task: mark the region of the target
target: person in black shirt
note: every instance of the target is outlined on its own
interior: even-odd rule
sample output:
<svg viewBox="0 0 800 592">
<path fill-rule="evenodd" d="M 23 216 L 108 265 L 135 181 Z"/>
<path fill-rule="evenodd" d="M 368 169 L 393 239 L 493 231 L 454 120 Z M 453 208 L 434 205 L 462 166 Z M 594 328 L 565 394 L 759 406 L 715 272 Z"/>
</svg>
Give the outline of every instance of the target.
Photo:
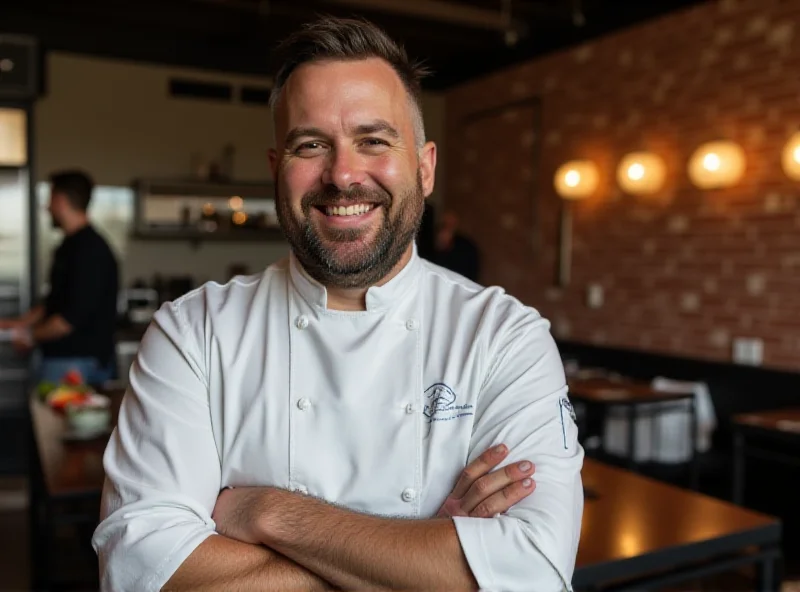
<svg viewBox="0 0 800 592">
<path fill-rule="evenodd" d="M 118 289 L 118 266 L 115 256 L 106 241 L 90 224 L 87 214 L 93 188 L 93 180 L 81 171 L 63 171 L 50 176 L 51 194 L 48 208 L 54 226 L 63 229 L 64 240 L 54 253 L 50 277 L 50 292 L 43 302 L 18 319 L 0 322 L 0 326 L 15 330 L 14 344 L 18 351 L 26 352 L 37 346 L 41 349 L 42 359 L 38 379 L 57 382 L 70 370 L 78 370 L 86 382 L 98 384 L 115 377 L 115 340 L 116 308 Z"/>
<path fill-rule="evenodd" d="M 473 281 L 478 283 L 480 262 L 479 252 L 476 243 L 458 231 L 458 218 L 454 213 L 448 211 L 443 214 L 436 233 L 434 249 L 431 261 L 441 266 L 457 273 Z"/>
</svg>

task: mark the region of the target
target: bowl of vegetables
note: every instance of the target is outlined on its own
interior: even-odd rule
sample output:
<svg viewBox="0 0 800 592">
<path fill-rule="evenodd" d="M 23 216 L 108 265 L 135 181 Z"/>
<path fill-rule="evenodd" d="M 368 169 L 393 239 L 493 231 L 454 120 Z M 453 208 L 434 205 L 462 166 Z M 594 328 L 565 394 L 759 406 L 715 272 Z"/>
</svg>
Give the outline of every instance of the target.
<svg viewBox="0 0 800 592">
<path fill-rule="evenodd" d="M 58 383 L 48 382 L 42 382 L 37 387 L 37 393 L 40 399 L 56 412 L 65 416 L 69 433 L 78 437 L 102 433 L 108 430 L 111 419 L 111 402 L 109 398 L 103 395 L 96 393 L 90 385 L 86 384 L 81 374 L 76 370 L 69 370 Z"/>
<path fill-rule="evenodd" d="M 75 433 L 80 435 L 105 433 L 109 428 L 111 419 L 110 398 L 92 392 L 84 399 L 68 403 L 65 408 L 67 423 L 70 429 Z"/>
</svg>

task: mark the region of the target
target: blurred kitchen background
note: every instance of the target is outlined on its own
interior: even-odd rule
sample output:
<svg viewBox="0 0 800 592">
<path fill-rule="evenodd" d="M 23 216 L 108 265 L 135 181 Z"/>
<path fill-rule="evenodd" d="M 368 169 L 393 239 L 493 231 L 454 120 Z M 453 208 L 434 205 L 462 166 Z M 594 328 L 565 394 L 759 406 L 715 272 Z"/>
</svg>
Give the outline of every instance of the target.
<svg viewBox="0 0 800 592">
<path fill-rule="evenodd" d="M 46 212 L 49 172 L 67 168 L 86 169 L 97 183 L 89 215 L 95 226 L 109 241 L 122 264 L 117 353 L 121 383 L 148 322 L 158 305 L 210 280 L 224 282 L 236 274 L 256 273 L 289 253 L 278 229 L 267 159 L 273 128 L 267 102 L 275 68 L 270 56 L 277 41 L 319 13 L 365 16 L 382 26 L 435 72 L 424 84 L 424 115 L 428 137 L 439 145 L 439 165 L 427 232 L 433 233 L 447 211 L 480 254 L 480 283 L 499 285 L 549 318 L 563 354 L 588 456 L 781 521 L 779 573 L 798 575 L 797 452 L 800 396 L 800 0 L 404 0 L 152 0 L 104 2 L 97 0 L 6 0 L 0 7 L 0 318 L 22 313 L 45 292 L 52 253 L 62 238 Z M 40 472 L 31 428 L 28 362 L 0 342 L 0 523 L 5 525 L 0 540 L 0 590 L 30 589 L 28 490 L 32 473 Z M 697 433 L 697 441 L 681 448 L 651 424 L 641 427 L 619 409 L 595 414 L 600 399 L 613 402 L 631 384 L 691 392 L 693 414 L 680 442 Z M 735 491 L 743 426 L 766 422 L 757 413 L 780 410 L 769 454 L 747 465 L 747 495 Z M 694 589 L 755 589 L 758 580 L 747 572 L 738 579 L 693 583 Z M 646 555 L 647 535 L 621 534 L 628 558 Z M 87 557 L 86 528 L 59 535 Z M 639 429 L 651 448 L 635 451 L 627 435 Z M 686 463 L 698 472 L 693 484 L 683 480 Z"/>
</svg>

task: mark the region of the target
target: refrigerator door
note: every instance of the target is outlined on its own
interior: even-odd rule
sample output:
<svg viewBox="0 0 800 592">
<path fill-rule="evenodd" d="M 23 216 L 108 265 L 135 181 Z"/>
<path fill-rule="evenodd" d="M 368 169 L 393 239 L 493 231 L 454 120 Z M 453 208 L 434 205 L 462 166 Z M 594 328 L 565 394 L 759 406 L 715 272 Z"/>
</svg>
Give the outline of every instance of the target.
<svg viewBox="0 0 800 592">
<path fill-rule="evenodd" d="M 29 191 L 27 170 L 4 167 L 0 169 L 0 318 L 15 317 L 26 311 L 29 300 Z M 27 393 L 29 386 L 29 362 L 27 357 L 16 353 L 11 343 L 7 338 L 0 340 L 0 435 L 0 473 L 18 473 L 24 470 L 26 456 L 25 451 L 26 445 L 25 436 Z"/>
</svg>

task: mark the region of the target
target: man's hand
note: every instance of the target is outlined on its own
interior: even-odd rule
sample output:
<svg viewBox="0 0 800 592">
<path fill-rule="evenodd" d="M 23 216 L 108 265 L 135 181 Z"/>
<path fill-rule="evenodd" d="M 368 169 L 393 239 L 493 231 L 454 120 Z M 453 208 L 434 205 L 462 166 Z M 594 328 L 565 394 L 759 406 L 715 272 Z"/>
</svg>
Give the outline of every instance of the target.
<svg viewBox="0 0 800 592">
<path fill-rule="evenodd" d="M 26 326 L 26 325 L 22 320 L 18 319 L 0 319 L 0 330 L 7 329 L 15 329 L 20 328 Z"/>
<path fill-rule="evenodd" d="M 24 326 L 11 328 L 13 332 L 12 341 L 13 347 L 17 353 L 24 355 L 29 353 L 33 349 L 34 345 L 30 330 Z"/>
<path fill-rule="evenodd" d="M 488 472 L 505 459 L 508 453 L 508 448 L 501 444 L 486 451 L 464 469 L 453 491 L 447 498 L 438 512 L 437 517 L 467 516 L 488 518 L 504 512 L 533 492 L 536 487 L 532 478 L 535 468 L 531 462 L 524 461 L 508 465 L 502 469 Z"/>
</svg>

